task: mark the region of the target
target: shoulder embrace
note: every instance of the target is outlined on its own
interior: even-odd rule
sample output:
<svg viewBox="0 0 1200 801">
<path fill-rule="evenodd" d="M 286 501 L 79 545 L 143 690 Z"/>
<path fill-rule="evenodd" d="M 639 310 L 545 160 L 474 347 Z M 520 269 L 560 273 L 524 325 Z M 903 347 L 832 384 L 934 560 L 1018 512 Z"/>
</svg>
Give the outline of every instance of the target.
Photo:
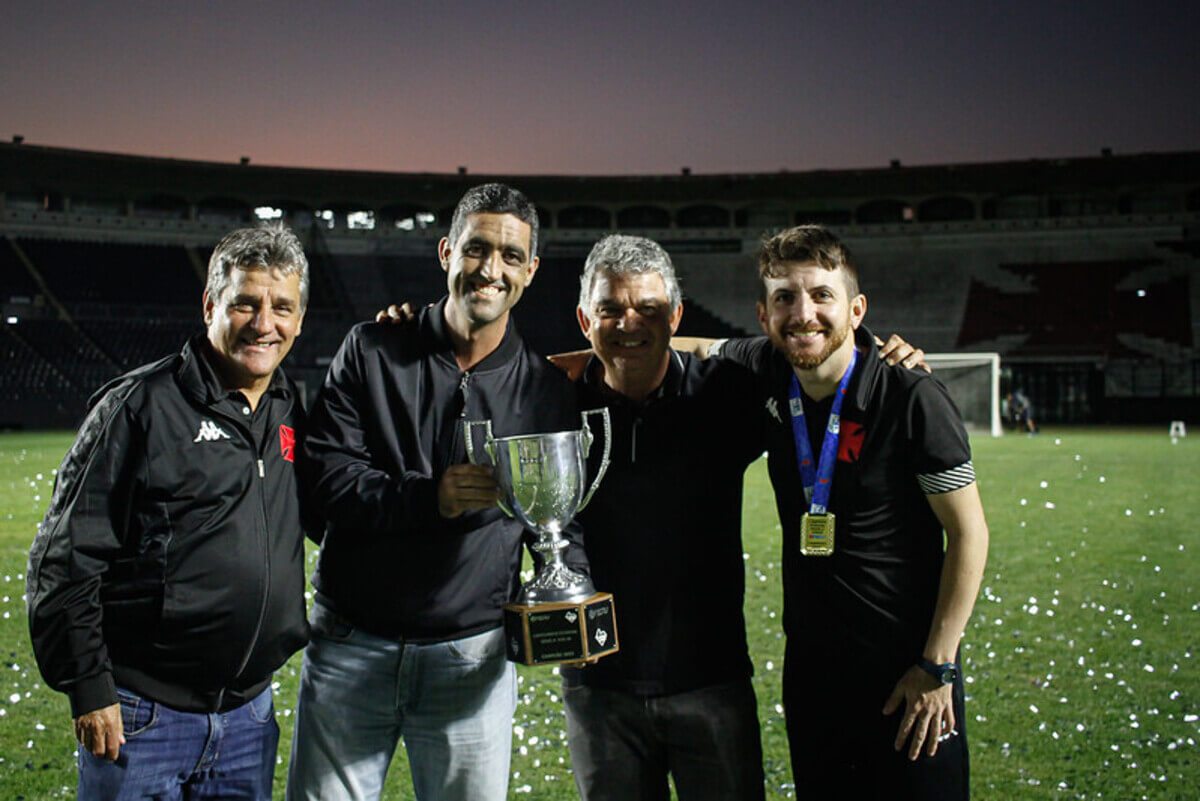
<svg viewBox="0 0 1200 801">
<path fill-rule="evenodd" d="M 735 360 L 724 358 L 700 359 L 689 353 L 680 353 L 684 374 L 689 380 L 698 381 L 705 385 L 735 386 L 753 378 L 754 373 L 747 365 Z"/>
</svg>

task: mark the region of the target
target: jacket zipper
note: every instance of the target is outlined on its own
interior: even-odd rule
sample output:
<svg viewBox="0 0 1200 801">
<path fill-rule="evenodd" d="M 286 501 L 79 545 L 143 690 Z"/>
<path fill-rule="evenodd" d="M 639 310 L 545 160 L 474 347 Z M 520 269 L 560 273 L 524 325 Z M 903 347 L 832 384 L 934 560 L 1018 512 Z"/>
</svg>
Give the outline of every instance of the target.
<svg viewBox="0 0 1200 801">
<path fill-rule="evenodd" d="M 221 417 L 234 424 L 255 457 L 252 469 L 256 468 L 260 479 L 259 488 L 261 522 L 260 531 L 266 557 L 266 569 L 264 575 L 264 583 L 259 612 L 249 644 L 232 678 L 238 678 L 248 663 L 258 639 L 265 614 L 269 592 L 270 572 L 270 558 L 266 532 L 265 477 L 265 468 L 263 454 L 254 443 L 252 429 L 245 427 L 242 420 L 219 409 L 210 407 L 209 410 L 214 416 Z M 217 693 L 216 704 L 218 709 L 222 706 L 227 688 L 222 687 Z"/>
<path fill-rule="evenodd" d="M 261 599 L 258 614 L 253 631 L 245 652 L 234 674 L 234 678 L 240 677 L 247 665 L 257 643 L 265 617 L 271 587 L 271 553 L 267 520 L 264 452 L 254 445 L 252 433 L 243 433 L 253 451 L 257 455 L 256 464 L 259 478 L 258 491 L 260 506 L 260 540 L 263 549 L 264 565 Z M 291 404 L 284 416 L 291 413 Z M 270 424 L 266 430 L 270 431 Z M 223 697 L 224 690 L 220 693 Z"/>
<path fill-rule="evenodd" d="M 465 418 L 470 391 L 469 384 L 473 374 L 469 371 L 465 371 L 460 377 L 459 386 L 459 391 L 461 396 L 460 407 L 460 418 Z"/>
<path fill-rule="evenodd" d="M 459 414 L 453 425 L 454 431 L 451 442 L 451 450 L 447 456 L 446 465 L 452 464 L 458 455 L 460 443 L 465 454 L 468 443 L 462 441 L 463 433 L 463 423 L 467 418 L 467 412 L 470 393 L 470 384 L 473 374 L 468 370 L 461 374 L 458 387 L 459 401 Z M 471 461 L 470 454 L 466 454 L 468 463 Z"/>
</svg>

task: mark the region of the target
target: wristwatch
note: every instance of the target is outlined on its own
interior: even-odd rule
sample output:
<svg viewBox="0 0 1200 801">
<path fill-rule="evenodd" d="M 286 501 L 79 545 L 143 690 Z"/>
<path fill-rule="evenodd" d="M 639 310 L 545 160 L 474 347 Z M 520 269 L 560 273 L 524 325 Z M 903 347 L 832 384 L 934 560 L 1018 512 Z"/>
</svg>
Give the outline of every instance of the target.
<svg viewBox="0 0 1200 801">
<path fill-rule="evenodd" d="M 959 675 L 959 669 L 955 663 L 949 662 L 942 664 L 936 664 L 922 657 L 917 662 L 917 666 L 933 677 L 941 684 L 953 684 Z"/>
</svg>

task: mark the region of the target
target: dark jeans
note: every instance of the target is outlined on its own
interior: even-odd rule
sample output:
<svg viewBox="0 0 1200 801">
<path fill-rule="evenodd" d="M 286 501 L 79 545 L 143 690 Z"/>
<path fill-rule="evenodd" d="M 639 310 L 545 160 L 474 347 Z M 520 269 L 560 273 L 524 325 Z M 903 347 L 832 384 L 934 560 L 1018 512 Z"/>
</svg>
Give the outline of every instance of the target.
<svg viewBox="0 0 1200 801">
<path fill-rule="evenodd" d="M 759 801 L 764 798 L 762 754 L 756 699 L 749 679 L 662 697 L 644 697 L 620 691 L 583 687 L 564 687 L 569 746 L 576 783 L 583 801 L 664 801 L 669 798 L 668 774 L 673 778 L 679 801 Z"/>
<path fill-rule="evenodd" d="M 125 740 L 116 762 L 95 756 L 81 746 L 78 750 L 79 779 L 78 798 L 82 801 L 134 801 L 141 798 L 168 801 L 187 799 L 243 799 L 270 801 L 279 733 L 274 713 L 270 687 L 256 698 L 229 712 L 212 714 L 181 712 L 118 688 Z"/>
<path fill-rule="evenodd" d="M 962 680 L 955 683 L 952 694 L 957 734 L 940 743 L 936 755 L 931 758 L 922 753 L 915 762 L 907 759 L 907 748 L 897 753 L 893 745 L 904 711 L 903 707 L 886 717 L 880 711 L 904 669 L 897 669 L 896 674 L 834 675 L 827 665 L 810 673 L 813 662 L 800 647 L 789 642 L 784 673 L 784 700 L 788 737 L 797 799 L 804 801 L 843 799 L 894 801 L 966 801 L 969 796 L 969 768 Z"/>
</svg>

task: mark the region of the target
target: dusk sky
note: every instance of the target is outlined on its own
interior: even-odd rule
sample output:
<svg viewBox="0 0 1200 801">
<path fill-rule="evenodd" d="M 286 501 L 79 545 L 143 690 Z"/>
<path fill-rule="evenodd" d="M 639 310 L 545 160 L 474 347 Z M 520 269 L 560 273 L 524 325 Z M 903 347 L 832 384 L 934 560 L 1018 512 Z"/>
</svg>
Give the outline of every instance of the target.
<svg viewBox="0 0 1200 801">
<path fill-rule="evenodd" d="M 834 3 L 781 2 L 583 3 L 183 2 L 6 2 L 0 32 L 0 137 L 22 134 L 28 143 L 158 156 L 330 168 L 449 172 L 464 164 L 473 173 L 616 174 L 741 172 L 884 166 L 892 159 L 921 164 L 1093 155 L 1108 146 L 1118 153 L 1200 149 L 1200 5 L 1194 2 Z"/>
</svg>

